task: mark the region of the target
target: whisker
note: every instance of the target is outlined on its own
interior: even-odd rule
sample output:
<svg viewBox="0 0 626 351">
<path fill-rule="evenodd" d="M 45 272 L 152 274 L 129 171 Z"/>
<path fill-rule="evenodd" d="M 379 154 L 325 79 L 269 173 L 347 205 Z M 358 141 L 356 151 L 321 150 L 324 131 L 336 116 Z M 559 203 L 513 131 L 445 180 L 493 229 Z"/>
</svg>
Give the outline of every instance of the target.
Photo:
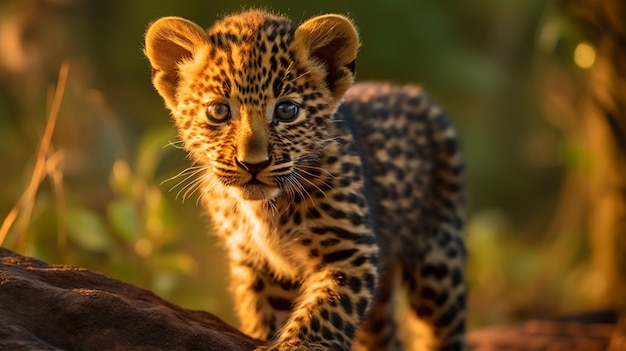
<svg viewBox="0 0 626 351">
<path fill-rule="evenodd" d="M 193 167 L 189 167 L 175 175 L 162 181 L 159 185 L 163 185 L 168 182 L 180 177 L 185 176 L 187 176 L 185 178 L 178 183 L 173 186 L 169 191 L 173 190 L 174 189 L 182 183 L 184 182 L 195 175 L 204 170 L 207 169 L 205 166 L 197 166 Z"/>
<path fill-rule="evenodd" d="M 291 191 L 292 193 L 293 194 L 297 193 L 302 199 L 306 199 L 307 197 L 311 200 L 311 204 L 314 204 L 314 201 L 312 197 L 310 192 L 305 189 L 299 181 L 300 180 L 290 177 L 286 180 L 288 180 L 287 189 Z M 293 197 L 294 195 L 292 195 L 292 199 Z"/>
<path fill-rule="evenodd" d="M 196 200 L 196 205 L 198 205 L 208 195 L 209 190 L 216 191 L 216 189 L 220 189 L 223 191 L 222 187 L 219 186 L 219 180 L 214 176 L 210 175 L 207 173 L 202 177 L 202 181 L 207 184 L 206 185 Z"/>
<path fill-rule="evenodd" d="M 198 189 L 202 187 L 202 185 L 205 181 L 206 175 L 203 175 L 195 180 L 189 184 L 184 188 L 183 188 L 177 193 L 177 197 L 183 190 L 185 190 L 183 194 L 182 201 L 186 201 L 184 200 L 191 197 Z M 184 189 L 187 188 L 186 190 Z"/>
<path fill-rule="evenodd" d="M 275 216 L 279 214 L 279 212 L 274 201 L 270 200 L 271 201 L 266 201 L 264 205 L 268 207 L 271 211 L 272 212 L 272 216 Z"/>
<path fill-rule="evenodd" d="M 173 147 L 179 149 L 184 149 L 183 145 L 183 141 L 182 140 L 178 140 L 173 142 L 171 141 L 167 141 L 169 142 L 162 147 L 162 148 Z"/>
<path fill-rule="evenodd" d="M 183 204 L 189 193 L 190 189 L 196 189 L 198 188 L 202 181 L 202 177 L 194 179 L 193 180 L 184 186 L 179 189 L 176 195 L 177 200 L 182 193 L 182 198 Z"/>
<path fill-rule="evenodd" d="M 318 170 L 324 173 L 329 177 L 332 179 L 336 178 L 336 176 L 332 174 L 332 173 L 321 167 L 320 167 L 309 165 L 303 164 L 305 165 L 300 165 L 297 167 L 302 168 L 303 168 L 315 170 Z M 321 175 L 316 175 L 312 174 L 310 175 L 319 179 L 321 178 Z"/>
<path fill-rule="evenodd" d="M 307 71 L 303 73 L 297 77 L 295 78 L 298 79 L 299 79 L 305 76 L 310 74 L 311 72 L 312 71 Z"/>
<path fill-rule="evenodd" d="M 201 189 L 203 189 L 198 196 L 196 203 L 200 203 L 210 190 L 214 190 L 219 188 L 219 180 L 210 172 L 205 172 L 208 170 L 215 167 L 215 165 L 208 164 L 210 165 L 197 165 L 186 168 L 177 174 L 161 182 L 160 185 L 175 180 L 182 178 L 167 191 L 171 192 L 178 188 L 176 195 L 176 199 L 182 198 L 182 202 L 184 203 L 186 199 L 190 198 Z"/>
<path fill-rule="evenodd" d="M 202 176 L 191 181 L 187 184 L 179 189 L 176 195 L 176 200 L 182 193 L 182 198 L 183 202 L 189 196 L 202 184 L 203 178 Z"/>
<path fill-rule="evenodd" d="M 285 80 L 287 76 L 290 72 L 294 64 L 293 60 L 289 65 L 285 71 L 285 72 L 282 78 L 280 79 L 283 81 Z"/>
<path fill-rule="evenodd" d="M 312 173 L 304 170 L 301 167 L 297 166 L 299 167 L 294 167 L 294 169 L 303 173 L 309 176 L 318 179 L 322 179 L 319 176 Z"/>
<path fill-rule="evenodd" d="M 296 168 L 293 169 L 297 171 L 296 172 L 292 173 L 300 179 L 303 180 L 308 183 L 314 187 L 321 193 L 325 196 L 323 197 L 327 197 L 326 193 L 318 186 L 302 175 L 300 174 Z M 329 185 L 327 184 L 326 184 L 327 186 Z"/>
<path fill-rule="evenodd" d="M 295 190 L 300 198 L 305 199 L 307 196 L 312 200 L 310 192 L 306 191 L 306 190 L 298 180 L 293 178 L 290 178 L 294 186 L 293 190 Z M 306 197 L 305 195 L 306 193 Z"/>
<path fill-rule="evenodd" d="M 326 139 L 320 139 L 319 142 L 336 142 L 338 140 L 343 139 L 343 136 L 337 136 L 335 137 L 334 137 Z"/>
<path fill-rule="evenodd" d="M 320 140 L 320 143 L 324 143 L 326 144 L 322 147 L 325 149 L 327 148 L 334 143 L 339 143 L 339 139 L 340 140 L 344 139 L 341 137 L 336 137 L 327 139 L 324 140 Z"/>
</svg>

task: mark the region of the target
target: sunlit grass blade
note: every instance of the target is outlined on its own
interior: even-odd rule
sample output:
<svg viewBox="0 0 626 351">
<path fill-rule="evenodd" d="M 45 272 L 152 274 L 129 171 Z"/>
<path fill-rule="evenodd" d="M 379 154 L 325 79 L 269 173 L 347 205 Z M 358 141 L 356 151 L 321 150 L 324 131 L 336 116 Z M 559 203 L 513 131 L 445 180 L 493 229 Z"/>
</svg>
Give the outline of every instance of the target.
<svg viewBox="0 0 626 351">
<path fill-rule="evenodd" d="M 35 165 L 28 185 L 20 198 L 6 217 L 0 227 L 0 245 L 3 244 L 9 231 L 19 216 L 18 238 L 15 251 L 22 253 L 26 250 L 27 232 L 30 224 L 35 203 L 35 198 L 42 180 L 44 179 L 47 166 L 48 157 L 52 136 L 55 128 L 66 86 L 69 69 L 69 61 L 64 61 L 60 68 L 59 75 L 48 114 L 45 128 L 37 154 Z"/>
</svg>

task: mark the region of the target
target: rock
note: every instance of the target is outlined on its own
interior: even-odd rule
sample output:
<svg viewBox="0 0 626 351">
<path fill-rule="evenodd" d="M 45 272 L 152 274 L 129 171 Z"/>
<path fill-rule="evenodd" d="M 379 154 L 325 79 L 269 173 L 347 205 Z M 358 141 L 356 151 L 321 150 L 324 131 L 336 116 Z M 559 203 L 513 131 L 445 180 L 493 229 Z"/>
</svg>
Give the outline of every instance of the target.
<svg viewBox="0 0 626 351">
<path fill-rule="evenodd" d="M 41 261 L 19 255 L 0 247 L 0 350 L 196 350 L 216 350 L 223 351 L 252 350 L 261 343 L 246 336 L 209 313 L 184 309 L 162 299 L 150 292 L 85 269 L 61 265 L 49 265 Z"/>
<path fill-rule="evenodd" d="M 528 320 L 512 325 L 494 326 L 471 332 L 468 337 L 472 351 L 547 351 L 626 351 L 626 313 L 606 310 L 553 319 L 538 320 Z"/>
<path fill-rule="evenodd" d="M 35 259 L 21 256 L 0 247 L 0 351 L 51 350 L 152 350 L 212 350 L 227 351 L 252 350 L 261 343 L 246 336 L 209 313 L 184 309 L 162 299 L 150 292 L 85 269 L 70 266 L 50 265 Z M 617 351 L 626 350 L 626 312 L 607 311 L 551 320 L 531 320 L 512 325 L 496 326 L 470 332 L 468 336 L 472 351 L 522 350 L 527 351 L 551 350 L 566 351 Z"/>
</svg>

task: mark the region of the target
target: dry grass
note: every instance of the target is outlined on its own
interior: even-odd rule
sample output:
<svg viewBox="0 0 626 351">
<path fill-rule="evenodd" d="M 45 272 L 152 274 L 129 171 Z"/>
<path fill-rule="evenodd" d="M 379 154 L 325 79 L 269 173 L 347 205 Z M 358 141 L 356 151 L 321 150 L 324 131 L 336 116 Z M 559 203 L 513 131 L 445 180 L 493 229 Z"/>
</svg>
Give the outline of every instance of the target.
<svg viewBox="0 0 626 351">
<path fill-rule="evenodd" d="M 5 218 L 0 229 L 0 246 L 4 245 L 6 239 L 11 229 L 17 221 L 17 239 L 14 250 L 19 253 L 25 253 L 28 229 L 31 222 L 33 211 L 36 201 L 36 195 L 43 180 L 48 176 L 53 186 L 59 219 L 58 240 L 60 250 L 64 251 L 66 242 L 65 223 L 63 216 L 66 207 L 64 193 L 62 165 L 64 156 L 62 150 L 54 150 L 51 141 L 55 128 L 64 94 L 70 67 L 69 61 L 65 61 L 61 66 L 56 86 L 50 93 L 51 101 L 45 128 L 37 154 L 35 163 L 29 183 L 20 198 Z"/>
</svg>

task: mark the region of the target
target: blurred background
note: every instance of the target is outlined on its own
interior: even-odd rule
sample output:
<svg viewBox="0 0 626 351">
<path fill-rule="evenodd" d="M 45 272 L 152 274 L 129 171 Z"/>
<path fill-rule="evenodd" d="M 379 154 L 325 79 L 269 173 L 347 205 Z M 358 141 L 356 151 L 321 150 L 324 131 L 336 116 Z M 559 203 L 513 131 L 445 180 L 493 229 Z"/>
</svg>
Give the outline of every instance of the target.
<svg viewBox="0 0 626 351">
<path fill-rule="evenodd" d="M 452 116 L 463 139 L 469 174 L 469 209 L 467 225 L 470 324 L 471 328 L 535 317 L 545 317 L 626 305 L 626 73 L 626 5 L 620 0 L 583 0 L 561 1 L 529 0 L 439 0 L 254 1 L 49 0 L 0 0 L 0 245 L 53 263 L 79 265 L 148 289 L 184 307 L 207 310 L 233 324 L 232 301 L 226 290 L 227 270 L 224 254 L 210 233 L 210 222 L 192 195 L 184 200 L 185 184 L 171 178 L 190 165 L 183 151 L 171 145 L 177 140 L 162 101 L 151 86 L 149 65 L 142 53 L 144 31 L 150 22 L 164 15 L 179 15 L 208 28 L 219 17 L 251 6 L 272 9 L 298 22 L 322 13 L 335 12 L 350 15 L 361 30 L 362 45 L 357 63 L 357 80 L 380 80 L 421 84 Z"/>
</svg>

